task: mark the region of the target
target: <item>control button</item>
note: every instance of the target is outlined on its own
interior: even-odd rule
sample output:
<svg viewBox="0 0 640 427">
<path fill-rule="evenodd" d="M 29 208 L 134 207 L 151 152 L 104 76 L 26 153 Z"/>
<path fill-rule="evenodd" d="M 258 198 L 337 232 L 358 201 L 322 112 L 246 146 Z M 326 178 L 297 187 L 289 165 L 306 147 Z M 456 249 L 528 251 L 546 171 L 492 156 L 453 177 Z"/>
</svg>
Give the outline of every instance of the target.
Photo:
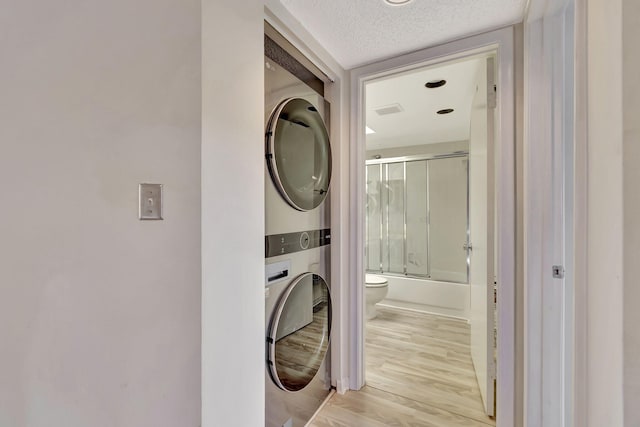
<svg viewBox="0 0 640 427">
<path fill-rule="evenodd" d="M 302 232 L 300 236 L 300 245 L 301 249 L 308 249 L 310 241 L 309 234 L 306 232 Z"/>
</svg>

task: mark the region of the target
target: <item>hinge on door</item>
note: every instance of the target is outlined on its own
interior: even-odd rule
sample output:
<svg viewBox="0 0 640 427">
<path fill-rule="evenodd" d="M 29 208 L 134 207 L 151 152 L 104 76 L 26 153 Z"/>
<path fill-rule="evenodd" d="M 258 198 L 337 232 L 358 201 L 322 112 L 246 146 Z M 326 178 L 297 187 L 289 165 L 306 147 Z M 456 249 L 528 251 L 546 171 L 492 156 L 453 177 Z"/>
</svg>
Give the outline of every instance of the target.
<svg viewBox="0 0 640 427">
<path fill-rule="evenodd" d="M 564 278 L 565 272 L 564 267 L 560 265 L 556 265 L 552 266 L 552 272 L 553 278 L 556 278 L 560 279 Z"/>
<path fill-rule="evenodd" d="M 493 88 L 489 87 L 487 91 L 487 104 L 488 108 L 496 108 L 497 104 L 497 85 L 493 85 Z"/>
</svg>

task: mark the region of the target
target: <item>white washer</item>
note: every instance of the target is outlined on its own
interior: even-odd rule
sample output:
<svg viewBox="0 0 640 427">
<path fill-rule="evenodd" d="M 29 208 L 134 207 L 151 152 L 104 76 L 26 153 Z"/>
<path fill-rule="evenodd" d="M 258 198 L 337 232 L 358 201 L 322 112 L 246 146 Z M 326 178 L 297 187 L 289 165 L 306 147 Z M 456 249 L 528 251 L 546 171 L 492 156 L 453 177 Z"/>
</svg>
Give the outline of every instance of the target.
<svg viewBox="0 0 640 427">
<path fill-rule="evenodd" d="M 265 389 L 266 397 L 265 420 L 267 427 L 302 427 L 306 424 L 330 392 L 331 387 L 330 366 L 328 357 L 331 328 L 331 302 L 328 279 L 330 272 L 329 260 L 330 254 L 329 235 L 319 239 L 313 238 L 309 249 L 268 258 L 266 266 L 266 281 L 265 306 L 267 315 Z"/>
</svg>

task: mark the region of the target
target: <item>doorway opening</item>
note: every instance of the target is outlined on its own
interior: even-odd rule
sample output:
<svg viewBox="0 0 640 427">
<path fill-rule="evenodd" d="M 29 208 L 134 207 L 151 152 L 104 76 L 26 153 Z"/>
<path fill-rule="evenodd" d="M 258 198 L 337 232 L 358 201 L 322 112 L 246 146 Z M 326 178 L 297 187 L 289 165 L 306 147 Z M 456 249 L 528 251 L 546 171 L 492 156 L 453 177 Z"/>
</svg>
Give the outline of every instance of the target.
<svg viewBox="0 0 640 427">
<path fill-rule="evenodd" d="M 408 399 L 416 405 L 425 405 L 443 414 L 489 425 L 513 425 L 514 413 L 515 343 L 515 255 L 515 198 L 513 29 L 505 28 L 352 70 L 352 90 L 354 106 L 352 165 L 355 171 L 351 189 L 360 196 L 354 203 L 355 240 L 360 246 L 353 253 L 355 288 L 352 310 L 356 313 L 351 327 L 355 337 L 350 352 L 354 370 L 350 389 L 374 388 L 377 392 L 386 389 L 396 399 Z M 376 89 L 385 85 L 392 96 L 400 96 L 402 83 L 394 83 L 394 79 L 413 79 L 412 97 L 432 97 L 437 100 L 411 117 L 411 101 L 377 97 Z M 387 289 L 374 307 L 378 315 L 371 320 L 371 304 L 367 304 L 367 274 L 377 276 L 377 291 L 386 283 Z M 410 118 L 418 124 L 391 123 L 392 116 Z M 428 132 L 411 132 L 422 122 L 427 124 Z M 457 103 L 454 91 L 468 94 Z M 410 391 L 422 385 L 432 386 L 431 390 Z M 456 70 L 467 77 L 466 83 L 456 77 Z M 476 393 L 471 404 L 469 395 Z M 465 397 L 456 403 L 454 397 Z"/>
<path fill-rule="evenodd" d="M 464 58 L 373 79 L 365 84 L 366 143 L 365 286 L 365 331 L 366 387 L 398 396 L 439 410 L 443 419 L 462 417 L 487 425 L 495 425 L 495 358 L 494 223 L 494 191 L 489 171 L 493 171 L 493 141 L 495 98 L 495 50 Z"/>
</svg>

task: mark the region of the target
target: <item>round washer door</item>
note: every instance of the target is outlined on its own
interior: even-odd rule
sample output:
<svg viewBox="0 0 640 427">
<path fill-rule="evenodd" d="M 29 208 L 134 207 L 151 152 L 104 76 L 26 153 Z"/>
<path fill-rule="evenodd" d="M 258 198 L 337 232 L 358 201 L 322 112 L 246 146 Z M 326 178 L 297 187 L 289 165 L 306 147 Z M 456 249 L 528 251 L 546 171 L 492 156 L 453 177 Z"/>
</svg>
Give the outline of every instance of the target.
<svg viewBox="0 0 640 427">
<path fill-rule="evenodd" d="M 327 352 L 330 336 L 331 314 L 331 303 L 329 289 L 325 281 L 318 275 L 308 272 L 297 277 L 284 292 L 274 312 L 267 337 L 268 349 L 268 364 L 271 376 L 276 385 L 282 389 L 291 392 L 295 392 L 301 390 L 311 382 L 320 368 Z"/>
<path fill-rule="evenodd" d="M 268 168 L 273 181 L 279 192 L 286 202 L 296 209 L 302 211 L 309 211 L 319 206 L 327 196 L 331 177 L 331 151 L 329 137 L 323 120 L 316 108 L 307 100 L 300 98 L 291 98 L 284 101 L 277 106 L 268 122 L 266 136 L 266 156 Z"/>
</svg>

